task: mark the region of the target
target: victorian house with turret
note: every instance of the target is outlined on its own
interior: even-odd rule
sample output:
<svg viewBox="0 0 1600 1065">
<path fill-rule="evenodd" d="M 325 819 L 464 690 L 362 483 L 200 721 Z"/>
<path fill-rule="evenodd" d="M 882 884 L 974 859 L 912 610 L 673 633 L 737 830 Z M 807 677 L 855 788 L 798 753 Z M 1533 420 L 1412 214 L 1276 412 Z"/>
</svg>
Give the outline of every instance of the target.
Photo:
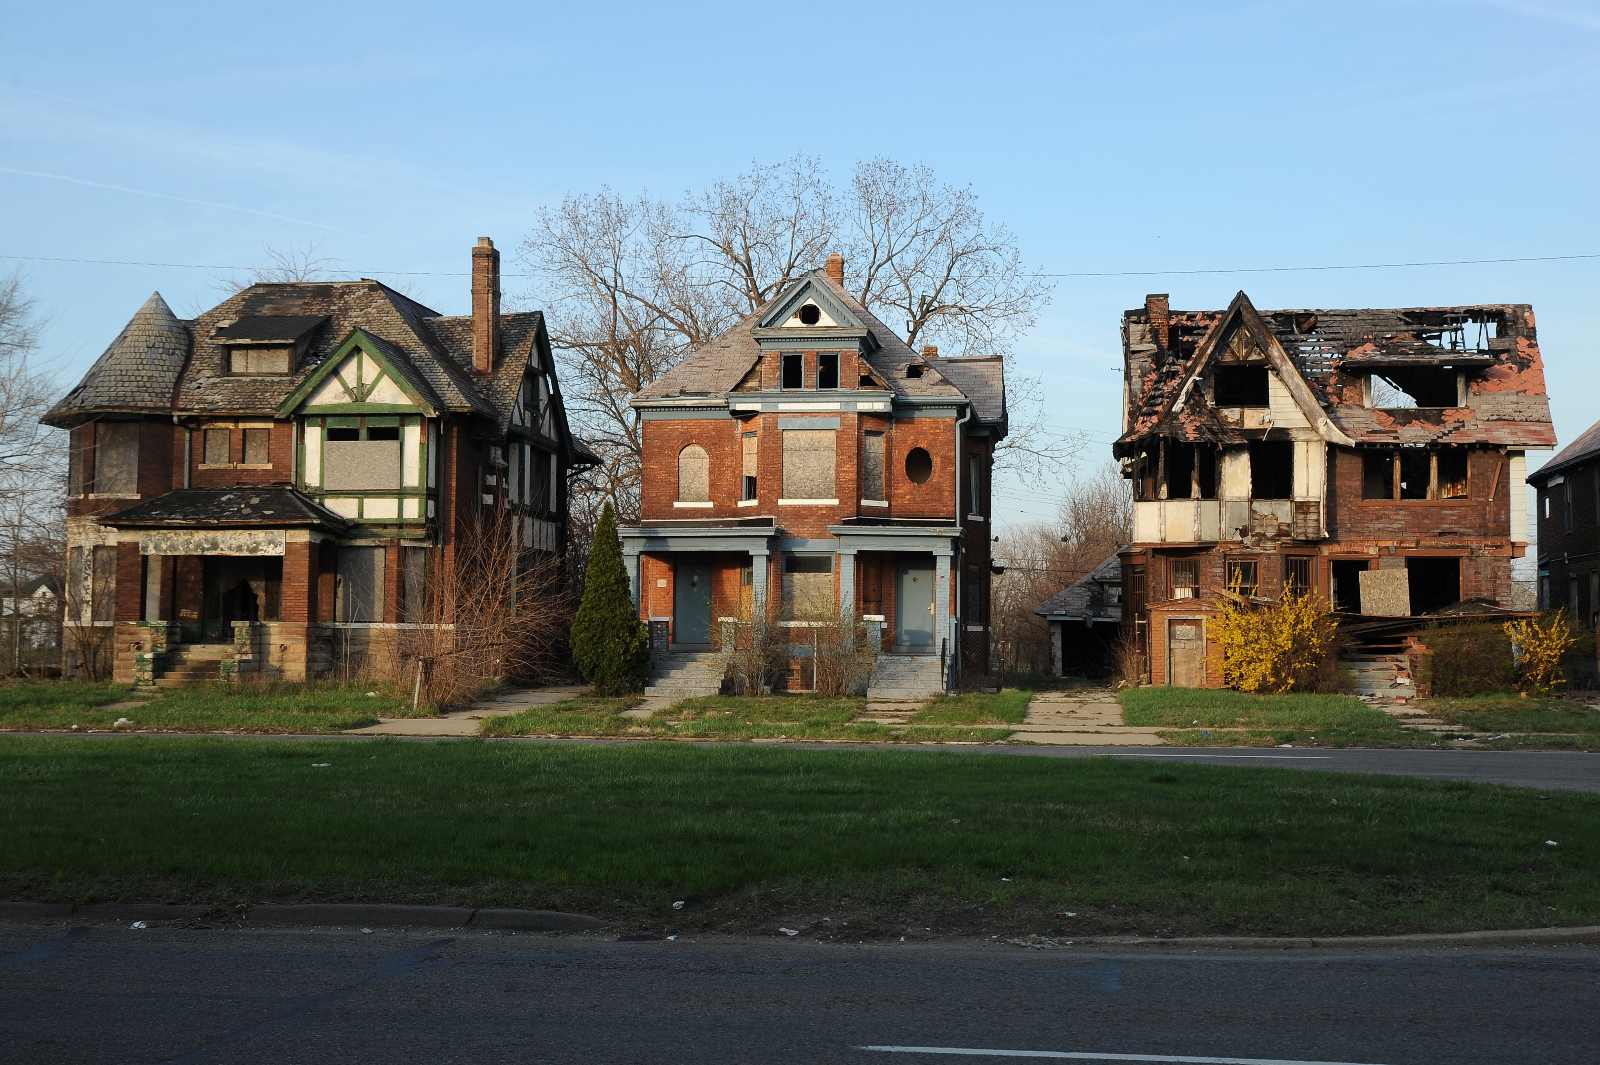
<svg viewBox="0 0 1600 1065">
<path fill-rule="evenodd" d="M 842 259 L 835 255 L 647 387 L 634 399 L 642 427 L 641 522 L 620 532 L 639 615 L 651 625 L 656 690 L 686 694 L 715 690 L 721 675 L 711 653 L 719 628 L 765 610 L 790 629 L 789 690 L 809 690 L 816 682 L 808 657 L 806 626 L 821 617 L 860 626 L 879 655 L 871 684 L 882 695 L 920 696 L 952 686 L 963 672 L 985 672 L 988 656 L 990 557 L 990 478 L 995 446 L 1007 433 L 1003 365 L 998 357 L 939 357 L 932 347 L 915 352 L 844 289 Z"/>
<path fill-rule="evenodd" d="M 498 514 L 525 552 L 560 553 L 565 549 L 567 472 L 593 459 L 568 431 L 543 315 L 500 311 L 499 253 L 485 237 L 472 250 L 472 315 L 447 318 L 375 280 L 253 284 L 192 320 L 179 320 L 159 294 L 152 295 L 81 381 L 43 419 L 70 432 L 67 571 L 69 668 L 90 654 L 122 681 L 215 675 L 235 667 L 293 680 L 364 669 L 394 671 L 395 630 L 415 622 L 428 585 L 445 571 L 464 532 L 486 514 Z"/>
</svg>

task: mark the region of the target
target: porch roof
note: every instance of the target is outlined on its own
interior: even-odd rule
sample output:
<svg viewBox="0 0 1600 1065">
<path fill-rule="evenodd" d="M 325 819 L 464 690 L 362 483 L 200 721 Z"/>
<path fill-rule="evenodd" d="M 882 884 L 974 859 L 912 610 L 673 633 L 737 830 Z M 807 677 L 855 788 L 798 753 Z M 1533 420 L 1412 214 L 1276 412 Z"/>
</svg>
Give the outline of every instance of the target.
<svg viewBox="0 0 1600 1065">
<path fill-rule="evenodd" d="M 625 553 L 635 554 L 643 551 L 658 552 L 741 552 L 757 554 L 771 554 L 773 539 L 777 533 L 775 520 L 769 516 L 744 519 L 714 519 L 642 522 L 639 526 L 618 528 Z"/>
<path fill-rule="evenodd" d="M 349 531 L 352 523 L 289 487 L 193 488 L 175 490 L 99 518 L 101 524 L 113 527 L 143 528 L 242 527 L 318 527 L 337 532 Z"/>
</svg>

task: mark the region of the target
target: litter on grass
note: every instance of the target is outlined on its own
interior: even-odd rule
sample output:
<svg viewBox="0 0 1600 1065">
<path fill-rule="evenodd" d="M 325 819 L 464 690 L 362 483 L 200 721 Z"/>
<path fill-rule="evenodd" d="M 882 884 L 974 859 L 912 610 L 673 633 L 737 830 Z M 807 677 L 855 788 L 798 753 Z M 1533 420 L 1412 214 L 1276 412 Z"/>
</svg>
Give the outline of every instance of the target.
<svg viewBox="0 0 1600 1065">
<path fill-rule="evenodd" d="M 148 927 L 147 921 L 134 921 L 130 926 L 131 929 L 144 929 Z"/>
<path fill-rule="evenodd" d="M 330 767 L 332 763 L 313 763 L 311 767 L 317 768 L 321 768 Z"/>
<path fill-rule="evenodd" d="M 679 900 L 672 903 L 672 908 L 676 910 L 680 910 L 684 908 L 686 904 L 686 900 Z"/>
<path fill-rule="evenodd" d="M 365 693 L 366 697 L 377 697 L 379 693 L 375 691 L 370 691 Z"/>
<path fill-rule="evenodd" d="M 113 723 L 113 727 L 119 727 L 132 724 L 131 720 L 124 717 L 120 717 Z"/>
<path fill-rule="evenodd" d="M 666 937 L 668 941 L 675 941 L 680 937 L 675 934 Z"/>
<path fill-rule="evenodd" d="M 373 929 L 366 927 L 362 927 L 361 932 L 368 935 L 373 934 Z"/>
<path fill-rule="evenodd" d="M 791 937 L 796 936 L 800 934 L 798 930 L 790 929 L 786 927 L 780 927 L 779 931 Z"/>
<path fill-rule="evenodd" d="M 1547 840 L 1546 843 L 1547 846 L 1554 847 L 1558 846 L 1557 842 L 1553 840 Z"/>
</svg>

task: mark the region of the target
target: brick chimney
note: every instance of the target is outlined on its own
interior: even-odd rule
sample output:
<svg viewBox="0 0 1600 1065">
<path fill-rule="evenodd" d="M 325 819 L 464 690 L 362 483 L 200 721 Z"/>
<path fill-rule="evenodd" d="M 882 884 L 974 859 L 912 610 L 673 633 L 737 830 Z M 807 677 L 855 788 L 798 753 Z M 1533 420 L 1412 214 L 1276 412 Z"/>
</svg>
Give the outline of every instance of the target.
<svg viewBox="0 0 1600 1065">
<path fill-rule="evenodd" d="M 1146 298 L 1146 311 L 1152 338 L 1159 349 L 1165 351 L 1168 347 L 1170 323 L 1170 303 L 1168 294 L 1148 294 Z"/>
<path fill-rule="evenodd" d="M 934 359 L 938 358 L 938 348 L 934 345 L 925 345 L 922 350 L 922 354 L 925 359 Z"/>
<path fill-rule="evenodd" d="M 492 372 L 500 335 L 500 256 L 489 237 L 480 237 L 472 251 L 472 278 L 473 358 L 475 372 L 486 376 Z"/>
<path fill-rule="evenodd" d="M 831 255 L 826 259 L 825 269 L 828 277 L 841 286 L 843 285 L 844 273 L 844 261 L 842 256 L 836 253 Z"/>
</svg>

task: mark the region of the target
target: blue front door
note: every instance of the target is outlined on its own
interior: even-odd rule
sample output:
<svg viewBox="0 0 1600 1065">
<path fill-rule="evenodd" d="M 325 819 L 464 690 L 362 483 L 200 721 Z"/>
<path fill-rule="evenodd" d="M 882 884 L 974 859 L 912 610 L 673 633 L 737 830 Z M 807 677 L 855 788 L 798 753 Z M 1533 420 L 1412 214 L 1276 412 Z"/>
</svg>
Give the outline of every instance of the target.
<svg viewBox="0 0 1600 1065">
<path fill-rule="evenodd" d="M 935 570 L 930 561 L 899 561 L 897 577 L 895 650 L 905 653 L 932 653 L 935 649 Z"/>
<path fill-rule="evenodd" d="M 709 561 L 691 556 L 678 559 L 675 564 L 674 597 L 674 644 L 695 647 L 709 647 L 712 621 L 712 569 Z"/>
</svg>

